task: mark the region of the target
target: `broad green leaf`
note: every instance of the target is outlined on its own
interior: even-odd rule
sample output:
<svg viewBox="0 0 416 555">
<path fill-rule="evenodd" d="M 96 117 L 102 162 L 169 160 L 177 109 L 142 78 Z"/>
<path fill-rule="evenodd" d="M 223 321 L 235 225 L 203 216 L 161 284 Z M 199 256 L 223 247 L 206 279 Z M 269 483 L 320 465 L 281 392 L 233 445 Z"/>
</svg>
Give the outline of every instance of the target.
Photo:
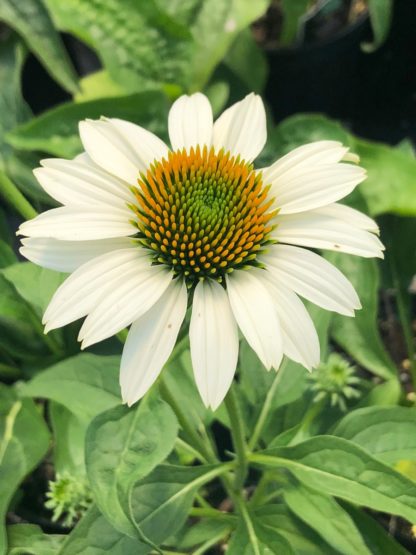
<svg viewBox="0 0 416 555">
<path fill-rule="evenodd" d="M 345 416 L 335 427 L 331 432 L 333 435 L 344 438 L 361 446 L 374 456 L 386 463 L 392 464 L 402 459 L 416 460 L 416 409 L 401 407 L 369 407 L 356 410 Z"/>
<path fill-rule="evenodd" d="M 1 85 L 0 92 L 0 172 L 6 173 L 23 193 L 34 199 L 43 200 L 48 197 L 27 168 L 29 161 L 33 163 L 34 158 L 32 154 L 16 154 L 11 147 L 4 139 L 7 132 L 26 121 L 30 117 L 31 113 L 21 94 L 21 72 L 25 58 L 25 49 L 13 34 L 10 38 L 0 44 L 0 81 Z"/>
<path fill-rule="evenodd" d="M 63 473 L 68 472 L 73 475 L 78 475 L 85 476 L 85 449 L 84 447 L 87 424 L 62 405 L 51 401 L 49 404 L 49 414 L 54 437 L 53 452 L 53 460 L 55 473 Z"/>
<path fill-rule="evenodd" d="M 216 466 L 183 467 L 170 465 L 160 465 L 148 476 L 135 484 L 131 491 L 129 506 L 131 517 L 143 534 L 153 542 L 159 545 L 181 528 L 185 521 L 193 502 L 195 494 L 200 487 L 219 476 L 228 469 L 225 464 Z"/>
<path fill-rule="evenodd" d="M 384 43 L 387 37 L 390 29 L 393 12 L 393 0 L 368 0 L 368 7 L 370 18 L 374 39 L 372 43 L 364 43 L 362 46 L 363 50 L 367 52 L 373 52 Z"/>
<path fill-rule="evenodd" d="M 361 448 L 344 439 L 328 436 L 318 436 L 293 447 L 286 447 L 270 449 L 250 456 L 251 460 L 269 468 L 286 468 L 304 484 L 325 494 L 332 495 L 359 505 L 366 506 L 375 510 L 399 515 L 411 522 L 416 522 L 416 485 L 389 467 L 375 459 Z"/>
<path fill-rule="evenodd" d="M 247 87 L 249 91 L 253 91 L 259 93 L 263 91 L 266 81 L 268 73 L 268 67 L 264 52 L 256 43 L 250 28 L 246 28 L 237 37 L 231 46 L 223 61 L 223 62 Z"/>
<path fill-rule="evenodd" d="M 264 13 L 270 3 L 270 0 L 258 0 L 254 2 L 250 0 L 200 0 L 200 8 L 190 26 L 191 31 L 195 42 L 195 46 L 192 53 L 189 84 L 192 90 L 198 90 L 204 87 L 217 64 L 221 61 L 240 32 L 246 28 Z"/>
<path fill-rule="evenodd" d="M 393 539 L 391 535 L 373 518 L 366 512 L 350 505 L 345 505 L 345 510 L 349 513 L 365 540 L 372 554 L 373 555 L 409 555 L 408 551 Z"/>
<path fill-rule="evenodd" d="M 352 319 L 344 316 L 334 315 L 332 322 L 331 334 L 337 343 L 360 364 L 377 375 L 387 379 L 396 373 L 395 365 L 386 351 L 380 336 L 377 323 L 379 276 L 378 263 L 372 259 L 367 259 L 350 255 L 335 253 L 329 253 L 324 256 L 347 276 L 353 285 L 357 292 L 363 308 L 357 312 Z"/>
<path fill-rule="evenodd" d="M 416 216 L 416 182 L 414 178 L 416 170 L 416 159 L 413 153 L 378 143 L 369 142 L 361 139 L 355 139 L 354 151 L 359 155 L 361 160 L 360 164 L 368 171 L 367 178 L 359 187 L 367 202 L 370 212 L 373 216 L 389 212 L 395 213 L 402 216 Z"/>
<path fill-rule="evenodd" d="M 184 527 L 173 539 L 169 540 L 169 543 L 182 550 L 187 550 L 200 546 L 217 539 L 216 543 L 228 535 L 231 530 L 230 524 L 216 519 L 203 518 L 189 527 Z"/>
<path fill-rule="evenodd" d="M 16 524 L 7 527 L 8 550 L 7 555 L 58 555 L 60 549 L 63 541 L 65 540 L 66 536 L 62 534 L 45 534 L 39 526 L 31 524 Z"/>
<path fill-rule="evenodd" d="M 127 91 L 120 86 L 120 84 L 112 80 L 107 71 L 103 70 L 99 70 L 80 79 L 80 91 L 75 95 L 74 100 L 77 102 L 84 102 L 103 98 L 123 96 Z"/>
<path fill-rule="evenodd" d="M 18 149 L 29 150 L 41 150 L 60 157 L 70 158 L 81 152 L 82 147 L 78 132 L 78 122 L 86 118 L 96 119 L 102 116 L 111 117 L 116 117 L 134 122 L 159 135 L 165 135 L 167 120 L 167 99 L 161 92 L 154 91 L 115 98 L 104 98 L 78 103 L 66 103 L 50 110 L 18 127 L 8 134 L 8 141 Z"/>
<path fill-rule="evenodd" d="M 116 407 L 97 416 L 88 428 L 86 439 L 86 462 L 87 472 L 95 500 L 101 512 L 117 530 L 135 537 L 137 531 L 124 511 L 130 490 L 136 482 L 148 474 L 169 455 L 173 448 L 178 432 L 178 427 L 175 415 L 169 405 L 162 400 L 147 397 L 137 405 L 130 409 L 125 406 Z"/>
<path fill-rule="evenodd" d="M 124 0 L 121 5 L 118 0 L 96 0 L 93 4 L 88 0 L 68 0 L 61 2 L 46 0 L 46 4 L 59 28 L 75 35 L 96 50 L 104 66 L 113 79 L 131 92 L 139 90 L 154 88 L 162 83 L 176 83 L 183 84 L 188 68 L 187 62 L 190 54 L 191 36 L 186 26 L 179 23 L 159 8 L 154 0 L 139 2 L 132 0 Z"/>
<path fill-rule="evenodd" d="M 101 356 L 85 353 L 69 358 L 50 367 L 37 375 L 30 381 L 21 387 L 20 394 L 26 397 L 40 397 L 56 401 L 64 406 L 81 419 L 89 421 L 101 412 L 102 412 L 121 403 L 118 380 L 120 358 L 116 356 Z"/>
<path fill-rule="evenodd" d="M 356 407 L 379 406 L 396 406 L 399 402 L 402 395 L 402 391 L 400 383 L 397 378 L 393 377 L 393 378 L 372 388 L 368 394 L 360 400 Z"/>
<path fill-rule="evenodd" d="M 145 555 L 151 550 L 148 546 L 117 531 L 101 514 L 94 505 L 85 515 L 69 535 L 63 545 L 59 555 Z"/>
<path fill-rule="evenodd" d="M 274 528 L 266 526 L 259 520 L 255 520 L 251 522 L 252 529 L 248 532 L 246 522 L 241 522 L 231 537 L 227 550 L 227 555 L 271 555 L 279 553 L 290 555 L 295 554 L 287 540 Z"/>
<path fill-rule="evenodd" d="M 41 0 L 24 0 L 24 2 L 16 2 L 12 0 L 2 0 L 0 7 L 0 19 L 4 21 L 21 35 L 29 47 L 42 62 L 55 79 L 62 85 L 62 87 L 70 92 L 75 92 L 77 89 L 77 77 L 61 40 L 51 21 L 50 17 Z"/>
<path fill-rule="evenodd" d="M 12 248 L 4 240 L 0 239 L 0 268 L 4 268 L 13 264 L 17 262 L 17 258 Z"/>
<path fill-rule="evenodd" d="M 362 537 L 351 518 L 332 497 L 318 492 L 300 484 L 294 484 L 285 490 L 284 495 L 284 499 L 291 511 L 305 523 L 312 528 L 332 547 L 344 555 L 371 555 Z"/>
<path fill-rule="evenodd" d="M 29 474 L 42 459 L 46 453 L 49 445 L 49 433 L 47 427 L 32 400 L 27 399 L 22 401 L 18 400 L 13 392 L 1 385 L 0 392 L 0 519 L 1 524 L 0 533 L 0 555 L 6 555 L 7 545 L 6 529 L 3 523 L 10 502 L 17 488 L 25 476 Z"/>
<path fill-rule="evenodd" d="M 14 286 L 21 297 L 33 307 L 40 318 L 42 318 L 43 314 L 56 290 L 67 276 L 64 274 L 43 268 L 30 262 L 24 262 L 11 265 L 1 271 L 2 275 Z"/>
<path fill-rule="evenodd" d="M 315 531 L 305 524 L 289 511 L 286 505 L 282 504 L 274 504 L 272 505 L 264 505 L 256 510 L 255 513 L 259 521 L 263 523 L 264 525 L 275 529 L 288 541 L 296 555 L 332 555 L 339 555 L 339 552 L 332 549 Z"/>
<path fill-rule="evenodd" d="M 42 333 L 39 319 L 30 306 L 20 297 L 15 288 L 0 272 L 0 347 L 12 357 L 18 360 L 23 359 L 32 360 L 37 357 L 44 357 L 48 355 L 48 351 L 41 337 Z"/>
</svg>

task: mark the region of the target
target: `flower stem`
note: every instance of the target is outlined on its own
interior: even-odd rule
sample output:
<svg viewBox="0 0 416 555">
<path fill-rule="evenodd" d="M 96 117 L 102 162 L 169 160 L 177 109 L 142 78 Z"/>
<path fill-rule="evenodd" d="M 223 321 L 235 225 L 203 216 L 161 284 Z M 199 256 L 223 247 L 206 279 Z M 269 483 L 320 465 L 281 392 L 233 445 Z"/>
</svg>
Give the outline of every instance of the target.
<svg viewBox="0 0 416 555">
<path fill-rule="evenodd" d="M 9 178 L 5 173 L 0 171 L 0 194 L 9 204 L 15 208 L 18 213 L 26 219 L 31 219 L 37 216 L 37 212 L 29 202 L 22 194 L 13 182 Z"/>
<path fill-rule="evenodd" d="M 247 455 L 247 447 L 244 434 L 243 420 L 237 398 L 233 387 L 231 387 L 225 399 L 225 406 L 230 420 L 231 428 L 231 433 L 234 447 L 237 457 L 237 464 L 235 480 L 235 488 L 238 492 L 243 486 L 248 472 Z"/>
<path fill-rule="evenodd" d="M 281 381 L 284 369 L 287 363 L 287 359 L 285 359 L 276 375 L 263 403 L 259 416 L 256 422 L 254 430 L 248 445 L 251 452 L 256 446 L 260 437 L 267 419 L 276 390 Z"/>
</svg>

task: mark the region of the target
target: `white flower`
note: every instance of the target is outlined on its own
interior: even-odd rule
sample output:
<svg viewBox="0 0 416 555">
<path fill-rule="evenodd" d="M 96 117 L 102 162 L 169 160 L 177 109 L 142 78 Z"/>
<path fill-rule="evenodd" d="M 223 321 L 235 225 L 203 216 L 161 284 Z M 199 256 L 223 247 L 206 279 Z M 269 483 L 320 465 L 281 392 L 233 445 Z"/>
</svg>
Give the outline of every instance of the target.
<svg viewBox="0 0 416 555">
<path fill-rule="evenodd" d="M 172 351 L 189 303 L 193 303 L 189 333 L 195 381 L 205 405 L 217 409 L 232 382 L 238 358 L 238 328 L 267 369 L 278 369 L 284 354 L 310 369 L 319 364 L 319 344 L 314 325 L 299 296 L 329 310 L 350 316 L 361 306 L 355 290 L 343 274 L 317 254 L 302 247 L 330 249 L 367 257 L 382 256 L 383 247 L 376 235 L 377 224 L 358 211 L 337 203 L 366 177 L 363 168 L 341 161 L 351 159 L 347 149 L 335 141 L 319 141 L 296 149 L 267 168 L 256 170 L 252 163 L 266 142 L 266 119 L 262 100 L 253 93 L 229 108 L 214 123 L 210 103 L 203 94 L 180 97 L 171 108 L 168 121 L 171 149 L 151 132 L 119 118 L 80 122 L 80 136 L 86 152 L 73 160 L 47 159 L 34 173 L 45 190 L 64 206 L 52 209 L 23 224 L 18 233 L 26 236 L 20 252 L 30 260 L 47 268 L 72 273 L 57 290 L 44 315 L 45 332 L 86 316 L 79 334 L 82 349 L 107 338 L 131 324 L 122 357 L 120 382 L 123 400 L 130 405 L 142 397 L 156 379 Z"/>
</svg>

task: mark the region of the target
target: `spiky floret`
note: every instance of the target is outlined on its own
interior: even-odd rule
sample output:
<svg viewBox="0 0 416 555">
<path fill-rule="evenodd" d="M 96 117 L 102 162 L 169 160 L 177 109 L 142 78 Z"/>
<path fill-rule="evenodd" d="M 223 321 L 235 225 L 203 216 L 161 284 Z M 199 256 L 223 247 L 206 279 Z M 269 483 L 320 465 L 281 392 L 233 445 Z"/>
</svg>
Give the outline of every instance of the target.
<svg viewBox="0 0 416 555">
<path fill-rule="evenodd" d="M 268 195 L 269 187 L 263 185 L 261 173 L 255 171 L 252 165 L 221 150 L 216 153 L 214 148 L 199 147 L 170 152 L 167 158 L 152 164 L 146 174 L 142 174 L 133 190 L 137 200 L 137 205 L 130 205 L 136 216 L 134 222 L 139 230 L 138 236 L 144 246 L 153 252 L 153 262 L 167 265 L 178 275 L 184 276 L 189 284 L 204 277 L 210 277 L 221 282 L 225 274 L 247 265 L 259 265 L 256 259 L 258 254 L 268 241 L 268 235 L 273 227 L 270 222 L 276 211 L 270 210 L 273 200 Z"/>
</svg>

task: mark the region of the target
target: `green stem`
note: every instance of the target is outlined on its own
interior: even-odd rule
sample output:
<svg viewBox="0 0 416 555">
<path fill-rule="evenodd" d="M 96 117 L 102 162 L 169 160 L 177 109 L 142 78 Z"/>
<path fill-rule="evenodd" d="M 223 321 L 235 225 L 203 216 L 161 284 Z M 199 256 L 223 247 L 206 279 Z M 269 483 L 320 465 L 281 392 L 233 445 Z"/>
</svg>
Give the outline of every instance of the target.
<svg viewBox="0 0 416 555">
<path fill-rule="evenodd" d="M 281 381 L 284 369 L 287 363 L 287 359 L 285 359 L 276 375 L 263 403 L 260 413 L 256 422 L 254 430 L 248 445 L 250 451 L 255 448 L 263 431 L 271 406 L 273 400 L 275 395 L 276 390 Z"/>
<path fill-rule="evenodd" d="M 162 377 L 159 382 L 160 391 L 162 396 L 171 407 L 174 412 L 185 435 L 190 441 L 191 445 L 199 452 L 202 462 L 216 463 L 218 460 L 213 454 L 211 450 L 203 440 L 202 438 L 192 425 L 189 423 L 186 415 L 167 386 Z"/>
<path fill-rule="evenodd" d="M 13 182 L 9 178 L 4 172 L 0 172 L 0 194 L 9 204 L 15 208 L 18 213 L 26 219 L 31 219 L 37 216 L 37 212 L 22 194 Z"/>
<path fill-rule="evenodd" d="M 234 515 L 212 508 L 205 508 L 193 507 L 188 514 L 191 516 L 201 518 L 207 518 L 225 521 L 229 522 L 233 522 L 237 519 Z"/>
<path fill-rule="evenodd" d="M 317 402 L 312 402 L 305 414 L 302 420 L 302 423 L 295 435 L 288 444 L 290 446 L 294 445 L 299 442 L 309 438 L 311 436 L 310 432 L 310 428 L 316 417 L 320 414 L 326 403 L 326 399 L 323 399 Z"/>
<path fill-rule="evenodd" d="M 247 461 L 247 447 L 244 434 L 243 420 L 237 398 L 236 397 L 234 388 L 231 387 L 225 399 L 225 405 L 230 422 L 232 439 L 237 458 L 237 464 L 235 480 L 235 488 L 238 492 L 243 486 L 247 475 L 248 468 Z"/>
<path fill-rule="evenodd" d="M 236 499 L 236 507 L 242 518 L 245 524 L 249 538 L 251 547 L 253 548 L 254 555 L 261 555 L 260 548 L 251 518 L 245 502 L 239 495 Z"/>
</svg>

